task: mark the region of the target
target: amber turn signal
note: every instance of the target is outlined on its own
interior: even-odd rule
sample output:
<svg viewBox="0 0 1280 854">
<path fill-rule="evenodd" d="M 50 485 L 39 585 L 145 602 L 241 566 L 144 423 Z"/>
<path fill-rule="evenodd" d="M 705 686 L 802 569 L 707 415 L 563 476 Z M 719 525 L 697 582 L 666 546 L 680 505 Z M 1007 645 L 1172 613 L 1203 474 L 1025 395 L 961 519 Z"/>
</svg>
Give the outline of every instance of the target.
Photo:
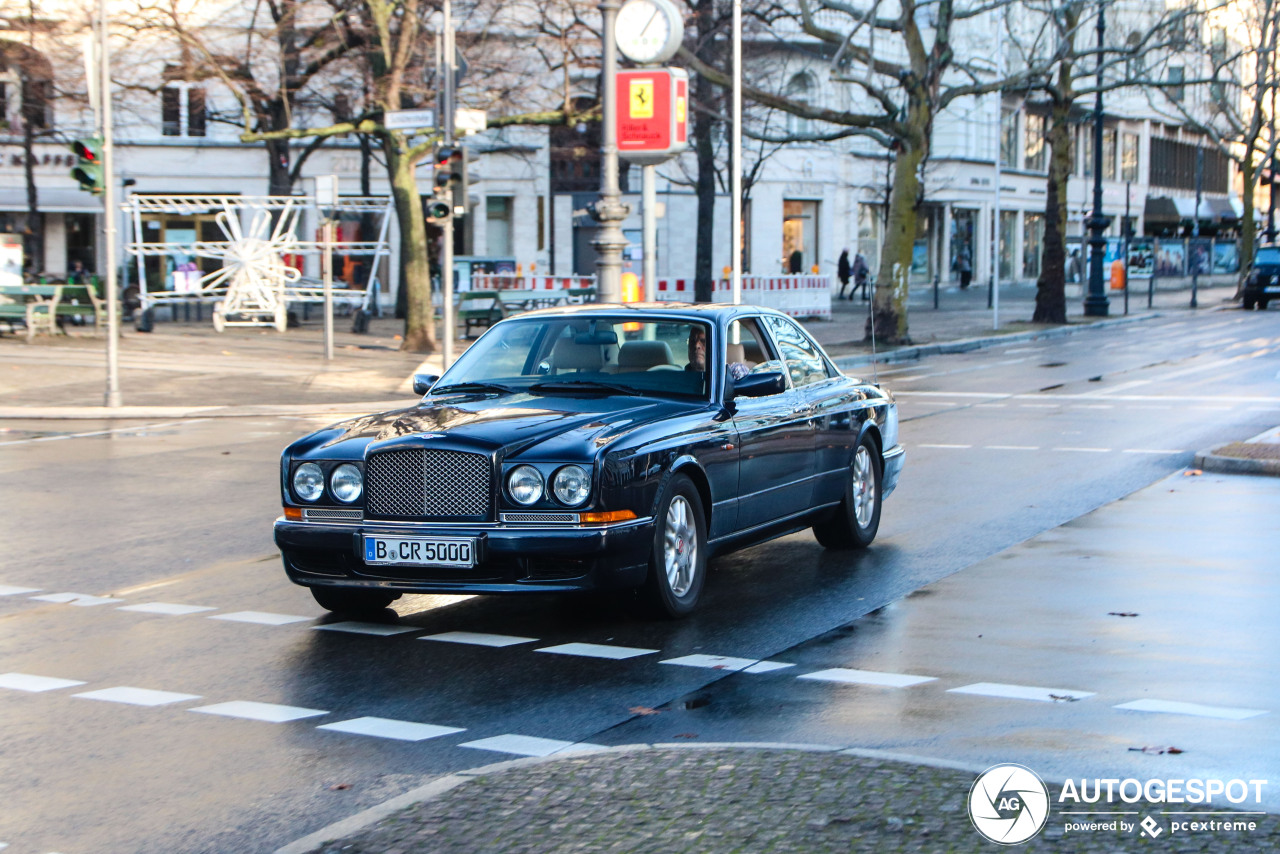
<svg viewBox="0 0 1280 854">
<path fill-rule="evenodd" d="M 284 516 L 286 520 L 293 521 L 302 521 L 303 517 L 302 508 L 294 507 L 284 506 Z"/>
<path fill-rule="evenodd" d="M 635 513 L 630 510 L 617 510 L 615 511 L 593 512 L 585 512 L 580 514 L 580 522 L 584 524 L 596 524 L 630 520 L 637 518 Z"/>
</svg>

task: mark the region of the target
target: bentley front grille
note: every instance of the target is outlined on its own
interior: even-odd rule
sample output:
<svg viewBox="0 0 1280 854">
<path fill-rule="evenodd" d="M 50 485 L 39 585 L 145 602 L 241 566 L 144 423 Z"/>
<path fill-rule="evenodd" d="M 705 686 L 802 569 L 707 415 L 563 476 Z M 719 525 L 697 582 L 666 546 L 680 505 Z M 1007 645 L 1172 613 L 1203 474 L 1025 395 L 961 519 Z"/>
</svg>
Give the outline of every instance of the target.
<svg viewBox="0 0 1280 854">
<path fill-rule="evenodd" d="M 365 478 L 367 514 L 388 517 L 486 517 L 490 508 L 492 472 L 489 458 L 481 454 L 445 450 L 409 449 L 374 454 L 369 458 Z"/>
</svg>

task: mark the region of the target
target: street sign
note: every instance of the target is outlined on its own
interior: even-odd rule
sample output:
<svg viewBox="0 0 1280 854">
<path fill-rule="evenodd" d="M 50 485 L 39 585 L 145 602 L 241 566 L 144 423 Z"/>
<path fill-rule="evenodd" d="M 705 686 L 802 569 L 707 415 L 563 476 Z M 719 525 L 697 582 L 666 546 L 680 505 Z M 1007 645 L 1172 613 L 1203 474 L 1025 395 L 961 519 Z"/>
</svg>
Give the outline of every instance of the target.
<svg viewBox="0 0 1280 854">
<path fill-rule="evenodd" d="M 384 112 L 383 126 L 388 130 L 435 130 L 435 110 L 428 108 L 407 110 L 390 111 Z"/>
<path fill-rule="evenodd" d="M 461 108 L 456 108 L 454 129 L 456 135 L 466 135 L 484 131 L 487 127 L 487 115 L 484 110 Z"/>
<path fill-rule="evenodd" d="M 667 161 L 687 148 L 688 74 L 683 68 L 647 68 L 618 71 L 617 76 L 617 133 L 619 156 L 637 165 L 656 165 Z"/>
</svg>

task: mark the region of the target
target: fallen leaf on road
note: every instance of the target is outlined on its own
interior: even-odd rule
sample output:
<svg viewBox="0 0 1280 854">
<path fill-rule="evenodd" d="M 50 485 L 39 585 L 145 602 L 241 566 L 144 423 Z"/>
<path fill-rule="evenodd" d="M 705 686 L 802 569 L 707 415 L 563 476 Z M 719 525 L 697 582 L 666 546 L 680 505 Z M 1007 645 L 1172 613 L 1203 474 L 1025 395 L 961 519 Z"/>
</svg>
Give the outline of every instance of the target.
<svg viewBox="0 0 1280 854">
<path fill-rule="evenodd" d="M 1199 476 L 1203 474 L 1203 471 L 1198 469 L 1190 469 L 1183 473 L 1185 477 L 1186 476 Z"/>
<path fill-rule="evenodd" d="M 1157 755 L 1166 754 L 1175 755 L 1183 753 L 1183 750 L 1172 746 L 1165 747 L 1151 746 L 1140 747 L 1132 747 L 1127 750 L 1131 751 Z"/>
<path fill-rule="evenodd" d="M 330 791 L 334 791 L 347 790 L 351 788 L 351 784 L 342 783 L 336 784 L 330 787 Z"/>
<path fill-rule="evenodd" d="M 641 706 L 638 706 L 629 708 L 629 712 L 636 715 L 644 716 L 661 714 L 661 711 L 652 708 Z"/>
<path fill-rule="evenodd" d="M 1140 615 L 1135 612 L 1108 612 L 1108 615 L 1112 616 L 1125 617 L 1136 617 Z"/>
<path fill-rule="evenodd" d="M 1081 698 L 1069 695 L 1061 695 L 1049 694 L 1050 700 L 1062 702 L 1076 702 Z"/>
<path fill-rule="evenodd" d="M 224 350 L 220 352 L 223 356 L 224 355 L 230 356 L 234 354 L 230 351 Z"/>
</svg>

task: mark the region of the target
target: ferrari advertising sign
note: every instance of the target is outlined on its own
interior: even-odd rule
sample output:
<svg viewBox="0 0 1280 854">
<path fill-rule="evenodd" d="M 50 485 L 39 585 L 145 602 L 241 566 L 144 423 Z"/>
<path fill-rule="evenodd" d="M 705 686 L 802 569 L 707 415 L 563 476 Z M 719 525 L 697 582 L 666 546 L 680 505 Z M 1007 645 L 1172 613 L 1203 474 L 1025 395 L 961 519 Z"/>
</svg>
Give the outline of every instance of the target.
<svg viewBox="0 0 1280 854">
<path fill-rule="evenodd" d="M 687 149 L 688 77 L 686 70 L 676 68 L 647 68 L 618 71 L 616 92 L 618 108 L 617 131 L 619 155 L 637 165 L 657 165 Z"/>
</svg>

